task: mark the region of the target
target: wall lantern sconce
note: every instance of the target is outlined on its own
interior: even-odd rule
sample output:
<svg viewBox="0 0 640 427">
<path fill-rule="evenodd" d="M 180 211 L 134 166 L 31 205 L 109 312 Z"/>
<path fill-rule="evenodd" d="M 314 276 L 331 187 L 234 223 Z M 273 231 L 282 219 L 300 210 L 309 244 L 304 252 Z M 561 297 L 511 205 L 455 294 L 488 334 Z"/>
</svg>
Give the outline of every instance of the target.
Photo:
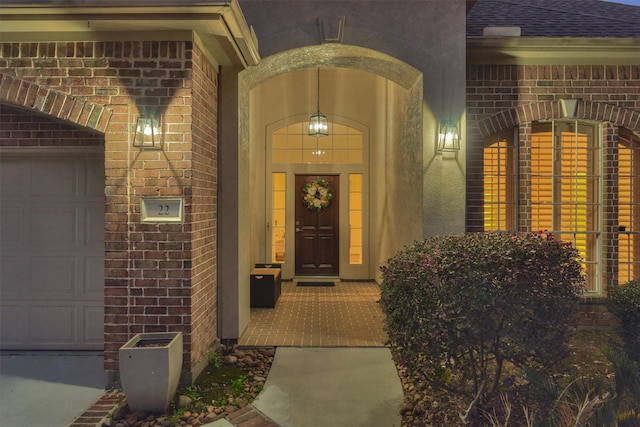
<svg viewBox="0 0 640 427">
<path fill-rule="evenodd" d="M 309 128 L 308 135 L 316 137 L 327 136 L 329 135 L 328 126 L 328 121 L 326 116 L 320 112 L 320 70 L 318 67 L 317 84 L 317 112 L 310 117 L 309 122 Z"/>
<path fill-rule="evenodd" d="M 456 152 L 460 150 L 460 138 L 459 129 L 457 124 L 451 121 L 441 122 L 440 125 L 438 137 L 437 150 L 439 152 Z"/>
<path fill-rule="evenodd" d="M 158 150 L 162 148 L 161 131 L 158 118 L 146 118 L 140 117 L 137 119 L 133 142 L 133 147 L 143 150 L 147 149 Z"/>
</svg>

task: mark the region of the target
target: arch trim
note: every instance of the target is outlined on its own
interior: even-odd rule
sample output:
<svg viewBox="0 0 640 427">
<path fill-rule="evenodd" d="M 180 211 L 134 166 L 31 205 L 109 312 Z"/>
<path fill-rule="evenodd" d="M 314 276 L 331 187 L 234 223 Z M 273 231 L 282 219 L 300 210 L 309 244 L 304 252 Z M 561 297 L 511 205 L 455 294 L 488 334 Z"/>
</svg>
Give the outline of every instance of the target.
<svg viewBox="0 0 640 427">
<path fill-rule="evenodd" d="M 483 139 L 491 135 L 496 134 L 522 124 L 542 120 L 561 119 L 565 117 L 560 100 L 525 104 L 499 112 L 480 121 L 478 127 Z M 574 118 L 580 120 L 608 121 L 617 126 L 626 128 L 634 132 L 640 131 L 640 111 L 601 102 L 597 102 L 578 100 Z"/>
<path fill-rule="evenodd" d="M 0 101 L 33 111 L 41 113 L 87 128 L 100 132 L 105 133 L 113 112 L 103 106 L 95 104 L 80 98 L 50 89 L 44 86 L 15 77 L 0 73 Z"/>
</svg>

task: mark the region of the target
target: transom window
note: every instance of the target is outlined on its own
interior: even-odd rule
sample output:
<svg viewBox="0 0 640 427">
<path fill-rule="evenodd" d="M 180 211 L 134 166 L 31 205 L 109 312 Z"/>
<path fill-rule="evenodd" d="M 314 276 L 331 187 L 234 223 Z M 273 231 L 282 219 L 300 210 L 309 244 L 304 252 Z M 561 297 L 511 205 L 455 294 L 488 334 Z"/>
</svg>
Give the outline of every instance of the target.
<svg viewBox="0 0 640 427">
<path fill-rule="evenodd" d="M 277 164 L 323 164 L 327 163 L 338 164 L 363 164 L 363 136 L 361 131 L 351 127 L 335 123 L 329 123 L 329 136 L 321 137 L 308 136 L 309 121 L 292 124 L 276 129 L 273 134 L 272 163 Z"/>
</svg>

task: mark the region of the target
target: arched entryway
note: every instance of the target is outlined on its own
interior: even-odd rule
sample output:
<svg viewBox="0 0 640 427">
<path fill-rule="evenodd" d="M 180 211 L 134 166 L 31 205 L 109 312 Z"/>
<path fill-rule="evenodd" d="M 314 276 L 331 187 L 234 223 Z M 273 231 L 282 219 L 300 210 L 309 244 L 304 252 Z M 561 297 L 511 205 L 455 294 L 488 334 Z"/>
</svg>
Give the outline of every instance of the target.
<svg viewBox="0 0 640 427">
<path fill-rule="evenodd" d="M 252 237 L 250 257 L 255 262 L 273 262 L 273 253 L 268 253 L 267 234 L 274 225 L 268 213 L 272 196 L 262 184 L 272 181 L 274 171 L 293 175 L 336 175 L 340 177 L 340 195 L 349 195 L 349 175 L 359 174 L 363 180 L 366 225 L 365 264 L 350 264 L 348 259 L 349 247 L 349 203 L 340 203 L 341 220 L 340 277 L 350 279 L 374 279 L 377 274 L 377 266 L 391 255 L 400 242 L 407 242 L 421 233 L 422 139 L 421 129 L 410 126 L 417 120 L 410 116 L 415 99 L 413 91 L 421 91 L 421 73 L 392 58 L 367 49 L 338 45 L 323 45 L 288 51 L 266 59 L 260 66 L 246 71 L 246 81 L 251 83 L 248 94 L 249 194 Z M 305 136 L 287 135 L 292 149 L 299 140 L 302 157 L 291 156 L 284 160 L 274 155 L 274 132 L 282 132 L 284 125 L 303 124 L 317 110 L 318 97 L 320 109 L 328 118 L 334 136 L 316 138 Z M 357 159 L 345 159 L 334 156 L 330 159 L 306 159 L 303 154 L 320 149 L 341 148 L 339 140 L 350 137 L 348 132 L 361 134 L 362 151 Z M 285 209 L 292 214 L 301 202 L 290 185 Z M 296 275 L 294 258 L 286 256 L 283 265 L 283 278 L 290 278 Z M 295 244 L 295 222 L 291 216 L 285 235 L 289 247 Z M 245 126 L 240 122 L 241 133 Z"/>
<path fill-rule="evenodd" d="M 290 50 L 265 59 L 257 66 L 239 74 L 238 139 L 235 148 L 238 162 L 233 191 L 237 193 L 237 216 L 228 219 L 221 233 L 228 232 L 229 220 L 238 228 L 238 254 L 221 253 L 227 266 L 230 262 L 238 266 L 238 289 L 231 287 L 222 290 L 222 311 L 228 325 L 239 317 L 238 332 L 244 330 L 249 319 L 249 274 L 252 264 L 273 261 L 268 233 L 274 225 L 272 210 L 273 172 L 286 173 L 285 181 L 293 183 L 295 175 L 339 175 L 342 200 L 349 194 L 349 174 L 361 174 L 366 203 L 365 264 L 349 265 L 349 210 L 347 202 L 341 209 L 341 241 L 339 278 L 360 280 L 377 279 L 379 266 L 399 248 L 422 235 L 423 147 L 422 122 L 422 74 L 406 64 L 391 57 L 369 49 L 342 45 L 322 45 Z M 318 68 L 320 72 L 320 108 L 333 123 L 360 131 L 365 135 L 366 156 L 361 165 L 339 165 L 335 162 L 317 164 L 289 162 L 275 171 L 272 152 L 274 132 L 288 124 L 302 122 L 316 111 Z M 295 235 L 294 205 L 300 201 L 290 185 L 290 192 L 286 197 L 286 209 L 291 215 L 286 225 L 285 236 Z M 285 279 L 295 277 L 294 258 L 285 257 L 282 270 Z M 287 244 L 295 244 L 293 237 L 288 237 Z M 222 194 L 226 191 L 221 178 Z"/>
</svg>

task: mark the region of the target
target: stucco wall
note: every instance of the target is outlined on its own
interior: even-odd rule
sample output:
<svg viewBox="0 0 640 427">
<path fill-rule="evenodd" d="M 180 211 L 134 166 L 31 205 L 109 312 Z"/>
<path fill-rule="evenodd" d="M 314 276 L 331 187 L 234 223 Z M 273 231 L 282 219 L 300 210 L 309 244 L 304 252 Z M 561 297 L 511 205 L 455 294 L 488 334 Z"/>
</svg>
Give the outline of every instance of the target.
<svg viewBox="0 0 640 427">
<path fill-rule="evenodd" d="M 424 236 L 464 231 L 465 143 L 458 153 L 445 159 L 435 151 L 438 122 L 451 119 L 464 122 L 465 74 L 465 28 L 466 4 L 464 0 L 397 1 L 323 1 L 305 2 L 240 0 L 241 5 L 248 23 L 253 27 L 259 40 L 260 53 L 264 58 L 295 49 L 332 43 L 363 47 L 389 55 L 413 67 L 423 74 L 422 107 L 421 118 L 413 123 L 422 127 L 423 186 L 422 231 Z M 308 55 L 305 60 L 327 65 L 324 55 Z M 341 34 L 337 31 L 343 17 L 344 23 Z M 340 40 L 331 39 L 336 33 Z"/>
</svg>

